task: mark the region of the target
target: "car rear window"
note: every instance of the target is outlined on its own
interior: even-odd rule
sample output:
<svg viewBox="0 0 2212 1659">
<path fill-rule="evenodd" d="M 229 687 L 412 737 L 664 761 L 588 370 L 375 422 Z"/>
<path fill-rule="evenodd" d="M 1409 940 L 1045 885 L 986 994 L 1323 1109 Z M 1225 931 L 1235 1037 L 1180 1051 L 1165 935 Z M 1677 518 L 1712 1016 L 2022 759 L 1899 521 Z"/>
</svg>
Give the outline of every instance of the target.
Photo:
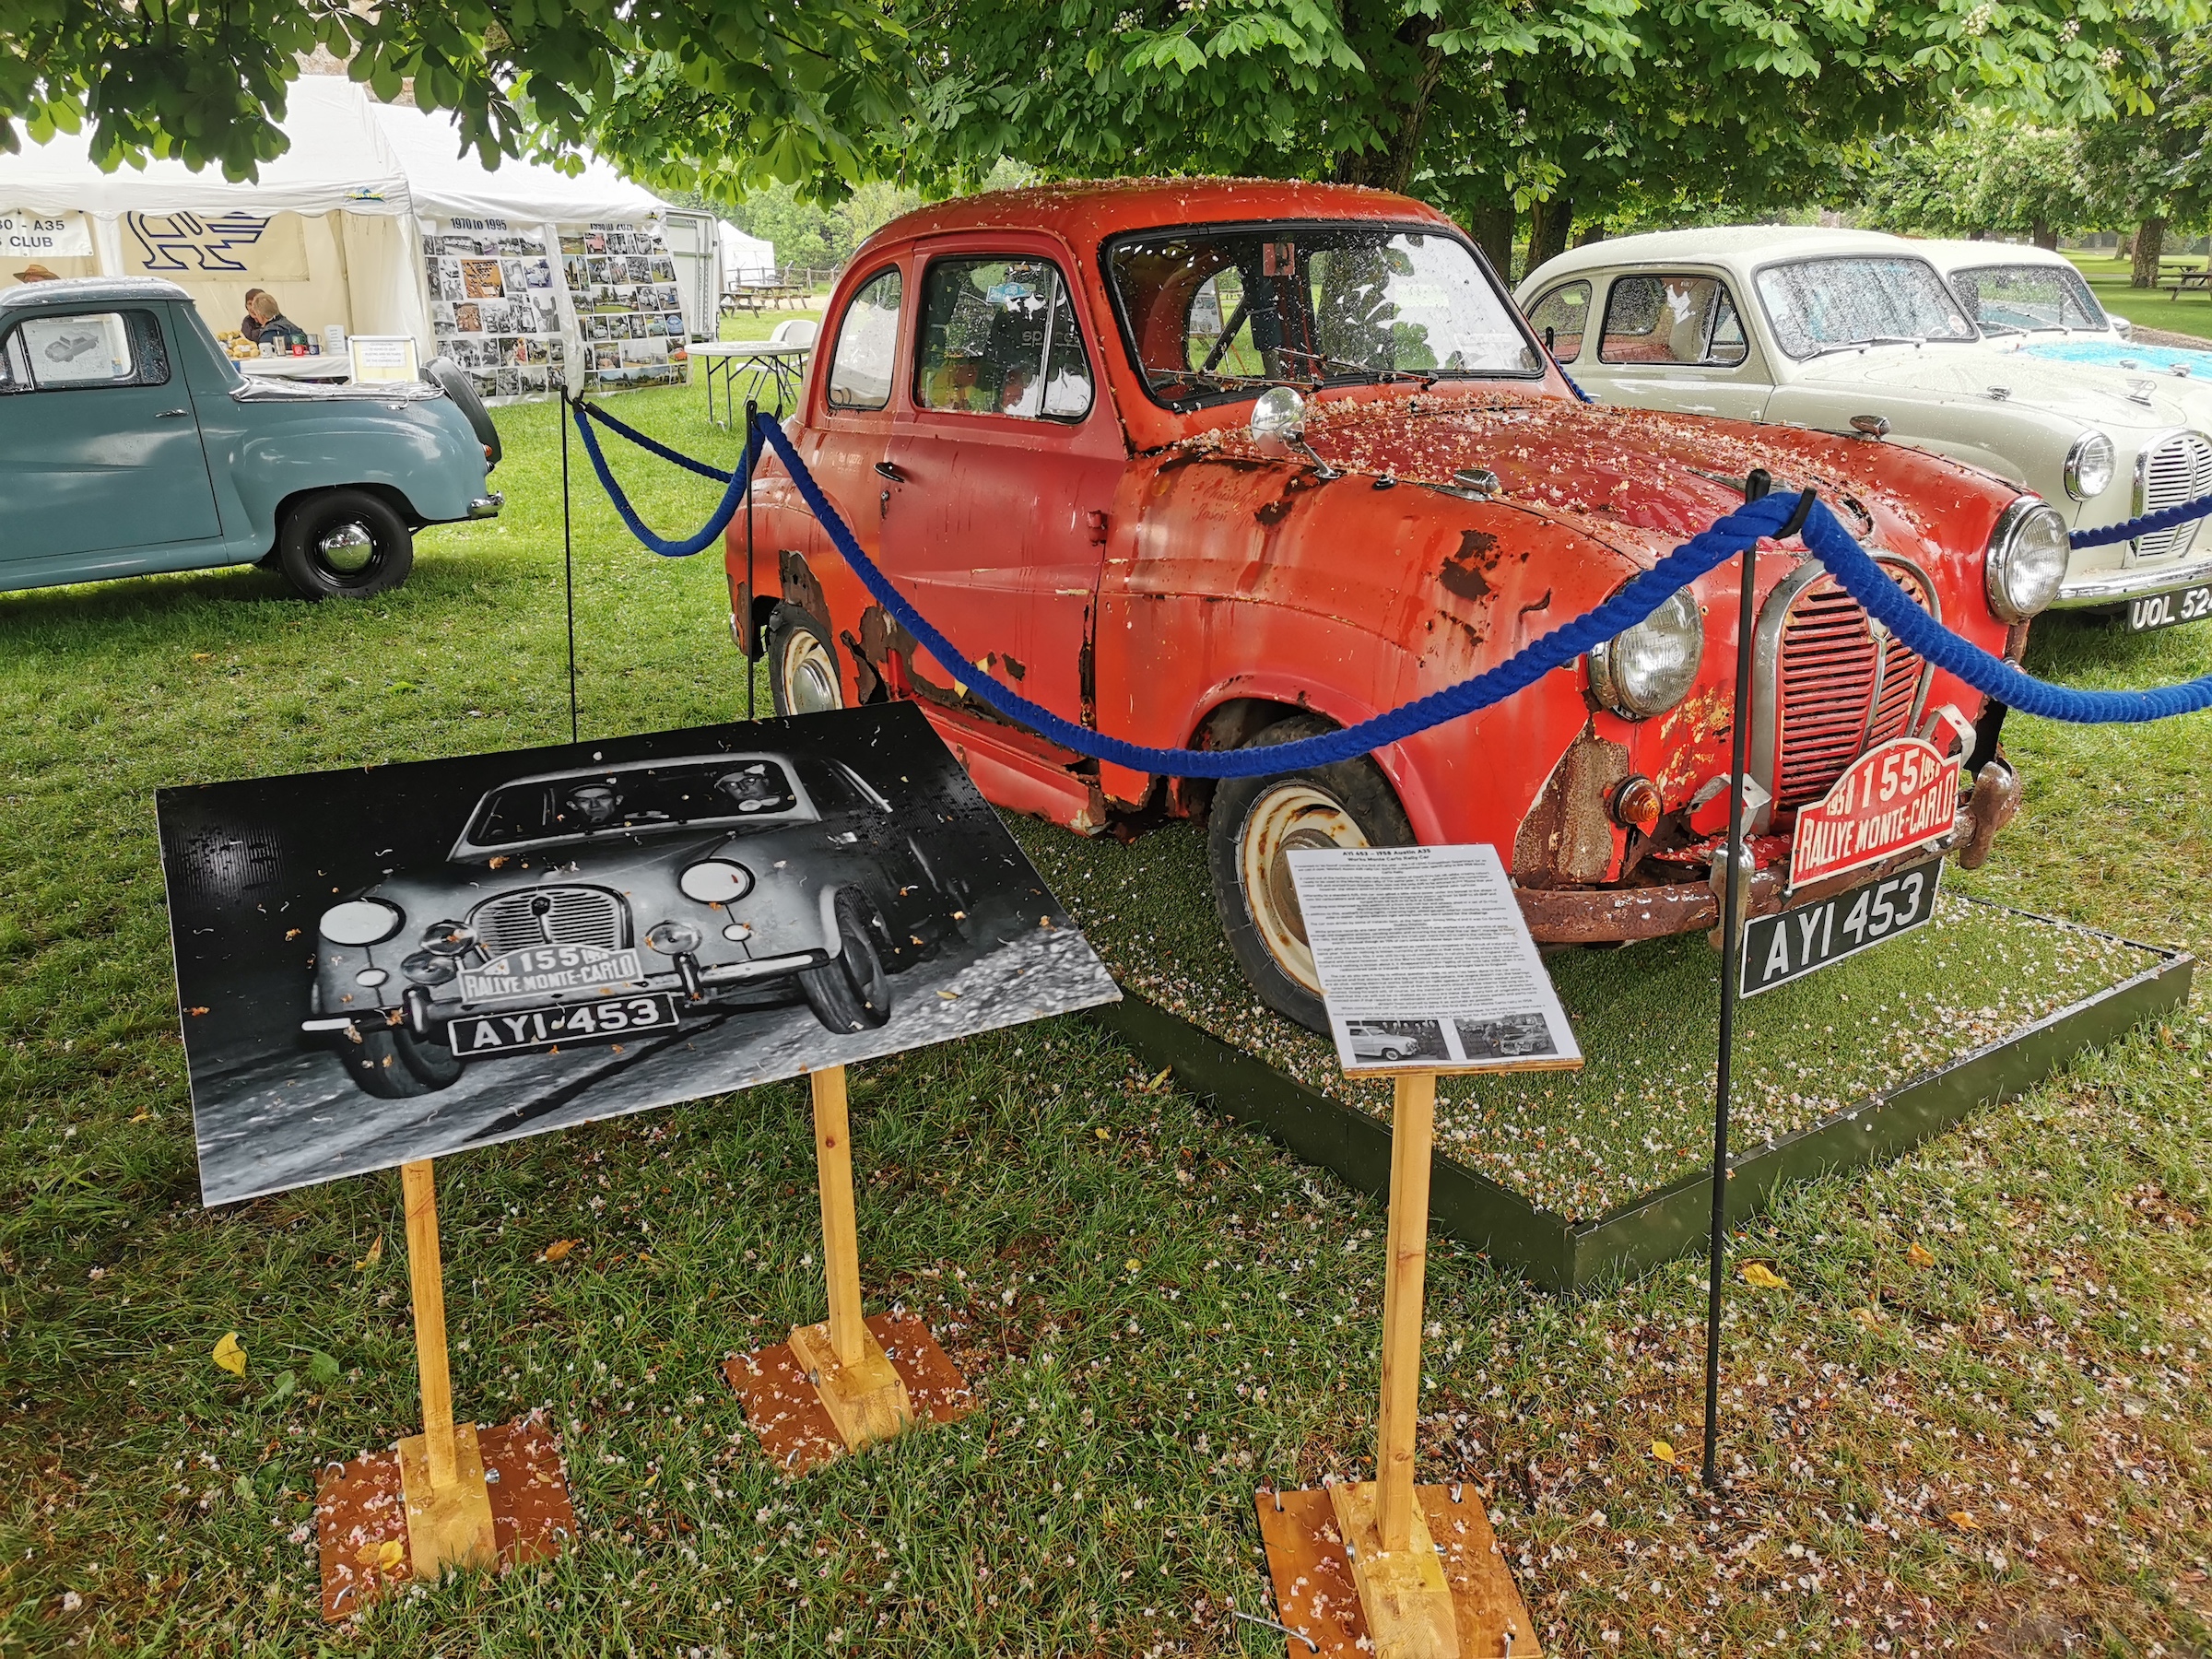
<svg viewBox="0 0 2212 1659">
<path fill-rule="evenodd" d="M 0 351 L 0 389 L 44 391 L 167 383 L 169 368 L 159 326 L 149 312 L 99 312 L 26 317 L 8 334 L 5 349 Z"/>
<path fill-rule="evenodd" d="M 968 256 L 935 260 L 926 273 L 914 402 L 920 408 L 1078 421 L 1092 406 L 1092 375 L 1062 274 L 1050 261 L 1018 257 Z"/>
<path fill-rule="evenodd" d="M 901 273 L 891 267 L 872 277 L 854 296 L 841 317 L 828 387 L 828 405 L 831 410 L 874 411 L 888 406 L 896 371 L 896 348 L 902 292 Z"/>
</svg>

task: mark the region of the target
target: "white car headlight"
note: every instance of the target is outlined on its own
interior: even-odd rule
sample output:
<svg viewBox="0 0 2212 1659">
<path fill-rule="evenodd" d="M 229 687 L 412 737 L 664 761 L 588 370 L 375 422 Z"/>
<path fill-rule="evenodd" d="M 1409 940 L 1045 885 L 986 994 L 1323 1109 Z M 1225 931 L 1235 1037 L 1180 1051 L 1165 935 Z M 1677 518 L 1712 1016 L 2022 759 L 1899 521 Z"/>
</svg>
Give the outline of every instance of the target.
<svg viewBox="0 0 2212 1659">
<path fill-rule="evenodd" d="M 1694 684 L 1702 658 L 1704 622 L 1695 597 L 1686 587 L 1674 594 L 1646 618 L 1590 651 L 1588 658 L 1592 688 L 1600 701 L 1627 719 L 1645 719 L 1664 712 L 1677 704 Z"/>
<path fill-rule="evenodd" d="M 358 947 L 379 943 L 391 937 L 401 926 L 405 918 L 399 908 L 382 900 L 365 899 L 343 902 L 324 912 L 319 924 L 322 936 L 336 944 Z"/>
<path fill-rule="evenodd" d="M 2029 620 L 2049 606 L 2058 595 L 2070 555 L 2070 533 L 2057 511 L 2034 496 L 2021 496 L 2006 508 L 1993 529 L 1985 559 L 1985 586 L 1991 608 L 2001 619 L 2015 623 Z"/>
<path fill-rule="evenodd" d="M 682 872 L 678 880 L 679 890 L 687 897 L 700 903 L 725 904 L 744 897 L 754 886 L 752 875 L 742 865 L 731 861 L 710 859 L 690 865 Z"/>
<path fill-rule="evenodd" d="M 2074 500 L 2085 501 L 2101 494 L 2112 483 L 2115 469 L 2115 448 L 2108 436 L 2093 429 L 2076 439 L 2064 465 L 2064 484 L 2067 492 Z"/>
</svg>

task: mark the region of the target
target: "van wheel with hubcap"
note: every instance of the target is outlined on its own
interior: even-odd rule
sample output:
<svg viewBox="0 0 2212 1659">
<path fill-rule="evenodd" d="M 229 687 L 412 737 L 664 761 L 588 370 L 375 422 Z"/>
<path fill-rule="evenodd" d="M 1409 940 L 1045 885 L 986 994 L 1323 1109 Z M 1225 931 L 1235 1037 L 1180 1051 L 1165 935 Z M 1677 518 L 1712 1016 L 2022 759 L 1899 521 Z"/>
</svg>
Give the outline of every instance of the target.
<svg viewBox="0 0 2212 1659">
<path fill-rule="evenodd" d="M 307 498 L 292 506 L 279 531 L 276 550 L 278 569 L 303 599 L 367 597 L 394 588 L 406 579 L 412 565 L 412 534 L 397 512 L 382 498 L 361 489 L 335 489 Z"/>
<path fill-rule="evenodd" d="M 383 1099 L 407 1099 L 442 1090 L 459 1080 L 465 1067 L 445 1046 L 419 1039 L 403 1026 L 362 1032 L 359 1044 L 341 1038 L 338 1051 L 349 1077 L 366 1094 Z"/>
<path fill-rule="evenodd" d="M 804 714 L 842 708 L 842 692 L 836 657 L 821 625 L 808 613 L 785 602 L 776 605 L 766 630 L 772 706 L 778 715 Z"/>
<path fill-rule="evenodd" d="M 1362 759 L 1259 778 L 1225 780 L 1215 790 L 1208 823 L 1208 864 L 1217 908 L 1231 949 L 1263 1003 L 1311 1030 L 1326 1035 L 1328 1028 L 1321 989 L 1291 876 L 1288 853 L 1303 849 L 1410 845 L 1415 841 L 1409 821 L 1382 774 L 1371 759 Z M 1298 714 L 1275 723 L 1252 738 L 1247 748 L 1277 745 L 1336 729 L 1318 717 Z"/>
<path fill-rule="evenodd" d="M 827 1030 L 842 1035 L 882 1027 L 891 1014 L 891 986 L 876 938 L 879 926 L 872 905 L 859 888 L 841 888 L 833 903 L 840 945 L 840 955 L 820 966 L 802 971 L 797 976 L 804 997 L 818 1019 Z"/>
</svg>

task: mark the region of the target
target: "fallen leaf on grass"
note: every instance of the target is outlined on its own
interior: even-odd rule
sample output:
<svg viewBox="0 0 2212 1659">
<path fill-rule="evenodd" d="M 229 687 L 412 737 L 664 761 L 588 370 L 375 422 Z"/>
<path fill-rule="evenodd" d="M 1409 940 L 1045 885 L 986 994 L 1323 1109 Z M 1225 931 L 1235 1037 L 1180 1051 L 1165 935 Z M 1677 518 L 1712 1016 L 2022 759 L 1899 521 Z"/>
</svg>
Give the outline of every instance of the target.
<svg viewBox="0 0 2212 1659">
<path fill-rule="evenodd" d="M 1171 1065 L 1163 1068 L 1144 1086 L 1144 1092 L 1156 1092 L 1171 1074 L 1172 1069 Z"/>
<path fill-rule="evenodd" d="M 357 1272 L 364 1270 L 380 1262 L 382 1253 L 382 1236 L 380 1232 L 376 1237 L 361 1260 L 355 1265 Z"/>
<path fill-rule="evenodd" d="M 1134 1274 L 1141 1271 L 1141 1265 L 1138 1259 L 1132 1257 L 1127 1260 L 1124 1265 L 1124 1271 Z"/>
<path fill-rule="evenodd" d="M 144 1109 L 133 1116 L 128 1122 L 134 1124 L 157 1119 L 159 1114 L 149 1109 Z"/>
<path fill-rule="evenodd" d="M 1909 1262 L 1916 1267 L 1924 1268 L 1934 1265 L 1936 1259 L 1933 1253 L 1916 1241 L 1910 1243 L 1906 1253 Z"/>
<path fill-rule="evenodd" d="M 212 660 L 213 653 L 193 653 L 192 661 L 200 662 Z"/>
<path fill-rule="evenodd" d="M 580 1241 L 572 1239 L 561 1239 L 549 1243 L 541 1253 L 540 1260 L 547 1263 L 558 1263 L 566 1259 Z"/>
<path fill-rule="evenodd" d="M 355 1555 L 356 1563 L 364 1568 L 392 1573 L 399 1567 L 406 1553 L 405 1545 L 398 1539 L 387 1539 L 380 1543 L 365 1543 Z"/>
<path fill-rule="evenodd" d="M 1869 1306 L 1853 1309 L 1851 1317 L 1868 1330 L 1876 1330 L 1879 1324 L 1879 1317 L 1875 1309 Z"/>
<path fill-rule="evenodd" d="M 241 1346 L 235 1332 L 229 1332 L 214 1347 L 211 1357 L 217 1366 L 236 1376 L 243 1377 L 247 1369 L 248 1361 L 246 1353 Z"/>
<path fill-rule="evenodd" d="M 1655 1441 L 1651 1443 L 1650 1451 L 1653 1458 L 1665 1464 L 1671 1465 L 1677 1462 L 1677 1454 L 1675 1449 L 1665 1441 Z"/>
<path fill-rule="evenodd" d="M 1745 1265 L 1741 1270 L 1741 1275 L 1745 1281 L 1755 1288 L 1764 1289 L 1788 1288 L 1788 1281 L 1762 1263 L 1753 1262 Z"/>
<path fill-rule="evenodd" d="M 1109 1141 L 1112 1137 L 1112 1132 L 1109 1128 L 1100 1126 L 1095 1129 L 1096 1137 L 1101 1141 Z"/>
<path fill-rule="evenodd" d="M 1952 1524 L 1962 1531 L 1977 1530 L 1979 1524 L 1974 1516 L 1968 1511 L 1951 1512 L 1947 1517 Z"/>
</svg>

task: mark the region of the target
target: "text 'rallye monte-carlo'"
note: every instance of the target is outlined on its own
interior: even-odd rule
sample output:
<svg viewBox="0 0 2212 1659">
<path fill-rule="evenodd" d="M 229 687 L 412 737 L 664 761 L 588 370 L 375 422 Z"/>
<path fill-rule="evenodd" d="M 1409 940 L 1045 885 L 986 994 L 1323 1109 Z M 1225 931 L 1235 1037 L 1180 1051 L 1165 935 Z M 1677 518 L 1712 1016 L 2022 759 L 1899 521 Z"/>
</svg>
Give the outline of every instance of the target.
<svg viewBox="0 0 2212 1659">
<path fill-rule="evenodd" d="M 696 1014 L 802 998 L 824 1028 L 842 1033 L 883 1026 L 892 1012 L 891 976 L 959 934 L 965 910 L 914 841 L 895 830 L 890 804 L 852 767 L 807 755 L 758 752 L 643 761 L 517 778 L 488 793 L 471 813 L 445 863 L 432 869 L 397 874 L 329 908 L 320 920 L 311 1013 L 302 1029 L 335 1043 L 354 1082 L 370 1094 L 398 1099 L 452 1086 L 468 1065 L 511 1054 L 669 1034 Z"/>
</svg>

